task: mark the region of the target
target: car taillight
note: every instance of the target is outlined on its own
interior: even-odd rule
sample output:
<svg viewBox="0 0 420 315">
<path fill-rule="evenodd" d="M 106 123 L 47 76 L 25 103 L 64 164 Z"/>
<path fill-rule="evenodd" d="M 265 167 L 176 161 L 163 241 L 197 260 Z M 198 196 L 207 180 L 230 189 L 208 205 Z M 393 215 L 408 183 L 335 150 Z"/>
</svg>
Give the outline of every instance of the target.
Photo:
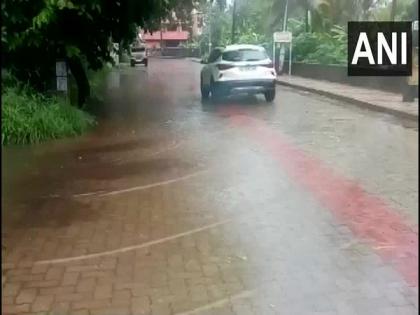
<svg viewBox="0 0 420 315">
<path fill-rule="evenodd" d="M 268 68 L 273 68 L 274 67 L 273 63 L 269 62 L 271 63 L 260 65 Z"/>
<path fill-rule="evenodd" d="M 225 70 L 230 69 L 234 67 L 233 65 L 225 64 L 218 64 L 217 67 L 219 70 Z"/>
</svg>

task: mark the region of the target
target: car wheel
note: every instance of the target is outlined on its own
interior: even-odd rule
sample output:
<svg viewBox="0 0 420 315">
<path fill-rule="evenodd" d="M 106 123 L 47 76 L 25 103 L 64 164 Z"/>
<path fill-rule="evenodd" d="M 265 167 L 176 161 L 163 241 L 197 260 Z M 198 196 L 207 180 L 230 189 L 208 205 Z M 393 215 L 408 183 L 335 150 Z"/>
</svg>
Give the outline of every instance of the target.
<svg viewBox="0 0 420 315">
<path fill-rule="evenodd" d="M 202 77 L 200 80 L 200 84 L 201 94 L 202 99 L 208 99 L 209 97 L 210 92 L 208 87 L 205 86 L 203 82 L 203 81 Z"/>
<path fill-rule="evenodd" d="M 273 102 L 275 98 L 275 91 L 274 89 L 269 91 L 268 91 L 264 93 L 265 98 L 267 102 Z"/>
<path fill-rule="evenodd" d="M 220 90 L 216 88 L 216 87 L 212 78 L 210 88 L 211 93 L 212 101 L 216 101 L 216 102 L 221 100 L 222 96 L 223 96 Z"/>
<path fill-rule="evenodd" d="M 131 67 L 134 67 L 135 65 L 135 61 L 131 60 L 130 63 Z"/>
<path fill-rule="evenodd" d="M 147 67 L 148 67 L 148 62 L 147 58 L 144 62 L 144 66 Z"/>
</svg>

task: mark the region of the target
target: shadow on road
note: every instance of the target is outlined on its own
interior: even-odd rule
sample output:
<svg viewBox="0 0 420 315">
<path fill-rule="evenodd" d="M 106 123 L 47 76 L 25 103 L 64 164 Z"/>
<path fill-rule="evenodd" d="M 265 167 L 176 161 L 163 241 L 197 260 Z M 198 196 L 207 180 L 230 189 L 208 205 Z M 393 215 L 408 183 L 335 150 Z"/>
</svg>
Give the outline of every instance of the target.
<svg viewBox="0 0 420 315">
<path fill-rule="evenodd" d="M 219 100 L 214 100 L 210 98 L 209 99 L 205 99 L 201 101 L 202 107 L 203 112 L 214 112 L 220 109 L 227 107 L 233 106 L 244 109 L 259 107 L 273 106 L 273 103 L 269 103 L 259 96 L 255 95 L 238 95 L 224 98 Z"/>
</svg>

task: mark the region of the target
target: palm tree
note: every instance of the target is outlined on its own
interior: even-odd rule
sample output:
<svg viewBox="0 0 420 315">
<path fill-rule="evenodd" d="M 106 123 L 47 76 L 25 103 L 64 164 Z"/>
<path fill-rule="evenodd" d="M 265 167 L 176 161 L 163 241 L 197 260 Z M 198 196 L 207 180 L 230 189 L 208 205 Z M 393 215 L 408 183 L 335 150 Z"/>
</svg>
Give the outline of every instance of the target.
<svg viewBox="0 0 420 315">
<path fill-rule="evenodd" d="M 348 21 L 356 20 L 366 20 L 370 14 L 370 10 L 372 7 L 378 0 L 298 0 L 289 2 L 289 12 L 302 16 L 302 10 L 305 21 L 305 30 L 309 32 L 309 29 L 318 30 L 325 30 L 336 24 L 341 25 L 346 25 Z M 271 27 L 274 28 L 281 20 L 283 16 L 286 0 L 273 0 L 271 10 L 274 14 L 271 21 Z M 307 18 L 311 15 L 311 21 Z"/>
<path fill-rule="evenodd" d="M 315 28 L 316 29 L 321 28 L 322 23 L 323 19 L 322 14 L 328 6 L 327 0 L 298 0 L 294 1 L 289 1 L 288 8 L 289 15 L 296 15 L 304 16 L 305 24 L 305 31 L 307 32 L 311 29 Z M 283 14 L 285 9 L 286 4 L 286 0 L 273 0 L 271 8 L 272 15 L 271 17 L 270 28 L 274 30 L 283 18 Z M 311 21 L 309 21 L 309 16 L 311 16 Z"/>
</svg>

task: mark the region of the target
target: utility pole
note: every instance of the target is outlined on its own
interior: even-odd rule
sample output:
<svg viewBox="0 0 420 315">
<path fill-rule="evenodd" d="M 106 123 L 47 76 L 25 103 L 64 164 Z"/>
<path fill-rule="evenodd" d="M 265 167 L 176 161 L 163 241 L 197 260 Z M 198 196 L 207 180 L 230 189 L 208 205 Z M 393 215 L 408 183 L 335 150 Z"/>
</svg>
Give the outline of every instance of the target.
<svg viewBox="0 0 420 315">
<path fill-rule="evenodd" d="M 160 51 L 162 56 L 163 54 L 163 33 L 162 35 L 163 29 L 162 24 L 162 20 L 160 20 Z"/>
<path fill-rule="evenodd" d="M 233 6 L 232 19 L 232 23 L 231 40 L 231 44 L 233 44 L 235 43 L 235 39 L 236 21 L 236 1 L 238 0 L 233 0 Z"/>
<path fill-rule="evenodd" d="M 396 10 L 397 4 L 397 0 L 392 0 L 391 7 L 391 13 L 390 16 L 391 14 L 390 18 L 392 22 L 393 21 L 395 20 Z"/>
<path fill-rule="evenodd" d="M 212 47 L 212 27 L 214 19 L 214 16 L 219 13 L 214 11 L 213 9 L 214 9 L 213 3 L 214 2 L 210 1 L 208 15 L 207 13 L 208 20 L 209 38 L 209 53 L 211 53 Z"/>
<path fill-rule="evenodd" d="M 211 36 L 212 36 L 211 29 L 211 24 L 210 22 L 209 29 L 209 55 L 211 52 L 212 47 Z"/>
<path fill-rule="evenodd" d="M 212 45 L 212 41 L 211 43 L 212 37 L 212 22 L 213 16 L 212 16 L 213 14 L 212 7 L 210 4 L 210 12 L 209 17 L 210 15 L 209 22 L 209 44 L 208 46 L 209 50 L 209 54 L 211 53 Z"/>
<path fill-rule="evenodd" d="M 285 45 L 283 44 L 281 44 L 279 54 L 279 67 L 281 72 L 283 69 L 284 62 L 285 56 Z M 284 15 L 283 20 L 283 31 L 284 33 L 287 29 L 288 10 L 288 4 L 289 0 L 286 0 L 285 7 Z"/>
<path fill-rule="evenodd" d="M 286 0 L 284 15 L 283 24 L 283 31 L 286 31 L 287 30 L 287 26 L 288 10 L 288 2 L 290 1 Z"/>
</svg>

